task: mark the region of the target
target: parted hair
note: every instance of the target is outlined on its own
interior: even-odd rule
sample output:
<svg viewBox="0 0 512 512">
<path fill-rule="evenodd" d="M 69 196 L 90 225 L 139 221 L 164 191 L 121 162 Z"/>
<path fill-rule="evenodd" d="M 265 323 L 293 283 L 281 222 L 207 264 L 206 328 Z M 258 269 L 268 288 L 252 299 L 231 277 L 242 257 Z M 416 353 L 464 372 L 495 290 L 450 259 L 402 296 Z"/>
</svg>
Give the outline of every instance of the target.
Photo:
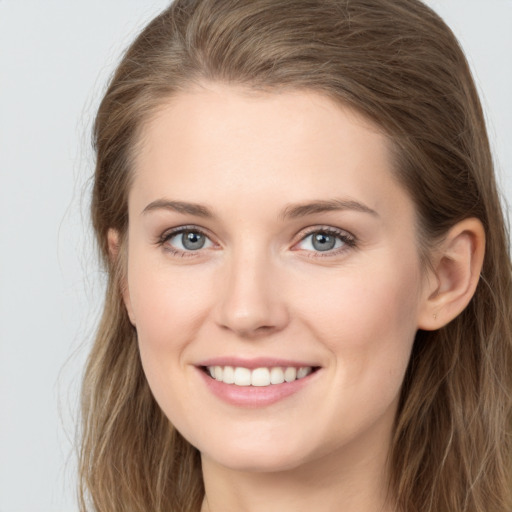
<svg viewBox="0 0 512 512">
<path fill-rule="evenodd" d="M 91 212 L 101 258 L 108 277 L 104 311 L 88 361 L 83 382 L 79 463 L 81 512 L 198 512 L 204 495 L 199 453 L 175 430 L 153 399 L 141 366 L 135 329 L 130 323 L 121 297 L 125 268 L 124 239 L 128 223 L 127 198 L 133 172 L 133 162 L 145 124 L 162 105 L 179 92 L 207 82 L 241 85 L 261 91 L 314 90 L 355 109 L 385 131 L 393 148 L 394 172 L 416 205 L 419 252 L 427 266 L 430 249 L 459 221 L 473 216 L 481 220 L 486 232 L 486 253 L 480 280 L 470 304 L 456 319 L 437 331 L 418 331 L 403 386 L 390 449 L 390 491 L 399 512 L 503 512 L 512 510 L 512 407 L 512 284 L 508 234 L 495 178 L 483 113 L 466 58 L 453 34 L 439 16 L 418 0 L 177 0 L 147 25 L 126 51 L 109 84 L 98 111 L 93 132 L 96 161 Z M 119 258 L 109 258 L 107 234 L 111 227 L 121 235 Z"/>
</svg>

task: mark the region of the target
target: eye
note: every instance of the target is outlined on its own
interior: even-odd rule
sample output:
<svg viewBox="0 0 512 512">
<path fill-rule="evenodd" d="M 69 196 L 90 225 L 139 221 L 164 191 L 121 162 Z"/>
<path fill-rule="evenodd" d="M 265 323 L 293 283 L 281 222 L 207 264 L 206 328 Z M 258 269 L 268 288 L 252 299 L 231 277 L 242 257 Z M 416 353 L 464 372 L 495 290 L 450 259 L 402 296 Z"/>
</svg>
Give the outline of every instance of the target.
<svg viewBox="0 0 512 512">
<path fill-rule="evenodd" d="M 354 237 L 346 232 L 332 228 L 327 229 L 319 229 L 309 233 L 298 243 L 296 247 L 301 250 L 316 252 L 332 252 L 337 253 L 338 248 L 342 250 L 347 247 L 355 247 L 355 241 Z"/>
<path fill-rule="evenodd" d="M 174 252 L 178 253 L 193 252 L 208 248 L 213 246 L 213 242 L 200 230 L 192 228 L 180 228 L 162 235 L 161 243 Z"/>
</svg>

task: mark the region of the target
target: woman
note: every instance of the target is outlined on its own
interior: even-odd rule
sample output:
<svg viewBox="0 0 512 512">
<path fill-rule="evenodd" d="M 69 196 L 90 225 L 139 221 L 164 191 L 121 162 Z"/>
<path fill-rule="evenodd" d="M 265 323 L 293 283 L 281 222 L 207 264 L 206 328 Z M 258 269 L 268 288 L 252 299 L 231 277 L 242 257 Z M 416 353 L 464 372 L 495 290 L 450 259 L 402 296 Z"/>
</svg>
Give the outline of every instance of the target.
<svg viewBox="0 0 512 512">
<path fill-rule="evenodd" d="M 178 0 L 146 27 L 124 56 L 101 103 L 94 131 L 97 163 L 92 205 L 93 224 L 109 278 L 104 314 L 87 368 L 83 391 L 82 510 L 117 511 L 343 510 L 348 511 L 502 511 L 511 509 L 511 271 L 507 239 L 481 107 L 465 58 L 452 33 L 433 12 L 417 0 Z"/>
</svg>

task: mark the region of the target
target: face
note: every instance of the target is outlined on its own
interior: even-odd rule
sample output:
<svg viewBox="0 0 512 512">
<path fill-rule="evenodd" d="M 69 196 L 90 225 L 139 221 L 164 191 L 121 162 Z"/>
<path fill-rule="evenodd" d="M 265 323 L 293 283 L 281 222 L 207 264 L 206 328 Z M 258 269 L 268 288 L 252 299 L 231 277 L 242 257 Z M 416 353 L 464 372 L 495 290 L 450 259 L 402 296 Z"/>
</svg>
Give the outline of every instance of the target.
<svg viewBox="0 0 512 512">
<path fill-rule="evenodd" d="M 268 471 L 296 468 L 335 455 L 347 457 L 358 450 L 374 451 L 388 445 L 401 385 L 424 302 L 423 281 L 416 240 L 414 204 L 394 177 L 387 138 L 374 126 L 354 112 L 314 92 L 256 93 L 221 85 L 211 86 L 174 96 L 145 127 L 129 199 L 128 264 L 125 303 L 138 335 L 142 363 L 153 394 L 170 421 L 203 454 L 203 459 L 230 469 Z"/>
</svg>

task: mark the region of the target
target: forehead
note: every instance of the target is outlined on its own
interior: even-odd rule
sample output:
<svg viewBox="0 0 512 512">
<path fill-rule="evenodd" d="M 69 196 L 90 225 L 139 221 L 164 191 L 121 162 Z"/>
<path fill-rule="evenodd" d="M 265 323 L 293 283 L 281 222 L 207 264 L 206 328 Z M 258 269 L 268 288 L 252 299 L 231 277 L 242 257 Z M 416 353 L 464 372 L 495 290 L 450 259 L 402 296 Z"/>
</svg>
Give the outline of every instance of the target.
<svg viewBox="0 0 512 512">
<path fill-rule="evenodd" d="M 381 196 L 392 186 L 397 187 L 394 177 L 389 140 L 380 128 L 349 107 L 341 105 L 325 95 L 309 90 L 263 93 L 226 85 L 210 85 L 177 94 L 164 103 L 142 129 L 141 143 L 135 159 L 135 172 L 130 200 L 137 200 L 142 208 L 159 195 L 205 203 L 243 198 L 247 199 L 267 197 L 268 201 L 287 198 L 291 201 L 305 201 L 314 196 L 340 195 L 355 199 L 365 199 L 374 210 L 379 204 Z"/>
<path fill-rule="evenodd" d="M 384 130 L 354 109 L 319 92 L 301 89 L 287 89 L 265 92 L 244 87 L 213 83 L 207 85 L 195 86 L 185 92 L 179 92 L 161 104 L 143 126 L 141 132 L 141 141 L 148 151 L 164 138 L 168 141 L 179 136 L 207 148 L 212 140 L 222 138 L 224 143 L 240 140 L 250 131 L 255 145 L 265 142 L 268 147 L 279 146 L 286 142 L 300 143 L 315 134 L 324 137 L 327 145 L 334 139 L 338 143 L 362 137 L 371 137 L 384 145 L 388 142 Z"/>
</svg>

